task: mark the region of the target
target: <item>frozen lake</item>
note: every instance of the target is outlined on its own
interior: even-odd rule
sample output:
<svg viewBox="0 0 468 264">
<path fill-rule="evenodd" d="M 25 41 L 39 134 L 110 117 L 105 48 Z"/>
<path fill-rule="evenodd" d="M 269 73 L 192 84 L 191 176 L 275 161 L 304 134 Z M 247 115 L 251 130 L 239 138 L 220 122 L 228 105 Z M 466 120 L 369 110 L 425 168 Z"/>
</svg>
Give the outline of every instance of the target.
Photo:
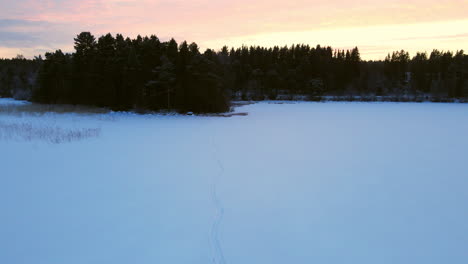
<svg viewBox="0 0 468 264">
<path fill-rule="evenodd" d="M 249 112 L 248 116 L 220 117 L 137 115 L 126 113 L 92 114 L 47 114 L 43 115 L 0 113 L 0 264 L 79 264 L 230 263 L 234 264 L 335 263 L 468 264 L 468 104 L 396 103 L 316 103 L 276 104 L 265 102 L 237 108 L 238 112 Z M 44 134 L 53 135 L 64 140 L 55 141 Z M 1 99 L 2 104 L 14 102 Z"/>
</svg>

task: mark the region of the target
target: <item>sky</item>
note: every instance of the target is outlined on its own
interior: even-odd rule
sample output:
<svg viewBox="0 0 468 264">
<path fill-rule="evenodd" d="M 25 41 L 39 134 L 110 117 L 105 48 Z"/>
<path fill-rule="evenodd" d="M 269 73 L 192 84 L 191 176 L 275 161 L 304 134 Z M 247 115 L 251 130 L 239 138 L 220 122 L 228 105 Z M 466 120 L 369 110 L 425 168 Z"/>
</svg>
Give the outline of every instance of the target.
<svg viewBox="0 0 468 264">
<path fill-rule="evenodd" d="M 363 59 L 382 60 L 391 51 L 405 49 L 414 55 L 416 51 L 431 51 L 436 48 L 442 50 L 468 50 L 468 0 L 390 0 L 386 1 L 372 0 L 272 0 L 268 1 L 260 0 L 0 0 L 0 57 L 7 58 L 21 54 L 30 58 L 34 56 L 58 49 L 68 52 L 73 52 L 73 38 L 82 31 L 90 31 L 96 36 L 108 33 L 120 33 L 130 37 L 155 34 L 162 40 L 168 40 L 173 37 L 178 41 L 197 42 L 202 49 L 209 48 L 219 50 L 222 46 L 237 47 L 244 45 L 259 45 L 266 46 L 300 44 L 331 46 L 337 49 L 345 49 L 359 46 Z"/>
</svg>

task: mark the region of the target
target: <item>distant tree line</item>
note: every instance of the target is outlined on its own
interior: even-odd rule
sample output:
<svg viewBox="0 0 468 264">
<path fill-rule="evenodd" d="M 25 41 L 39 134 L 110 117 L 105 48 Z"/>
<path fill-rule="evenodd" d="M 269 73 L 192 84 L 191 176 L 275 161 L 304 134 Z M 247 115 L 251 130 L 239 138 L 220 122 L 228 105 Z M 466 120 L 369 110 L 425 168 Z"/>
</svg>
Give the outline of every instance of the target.
<svg viewBox="0 0 468 264">
<path fill-rule="evenodd" d="M 402 50 L 388 55 L 384 62 L 384 71 L 387 82 L 386 88 L 386 92 L 402 92 L 412 94 L 429 94 L 435 98 L 459 98 L 468 96 L 468 55 L 465 55 L 463 50 L 453 53 L 449 51 L 444 52 L 437 50 L 433 50 L 429 55 L 426 53 L 417 53 L 411 60 L 408 53 Z"/>
<path fill-rule="evenodd" d="M 29 84 L 32 91 L 31 99 L 35 102 L 80 104 L 100 106 L 120 110 L 138 109 L 147 110 L 172 110 L 203 113 L 228 111 L 230 99 L 255 100 L 300 99 L 321 100 L 326 96 L 354 99 L 361 98 L 391 97 L 395 100 L 416 101 L 430 99 L 434 101 L 468 96 L 468 57 L 462 50 L 455 53 L 435 50 L 430 54 L 418 52 L 413 58 L 404 50 L 390 53 L 384 61 L 363 61 L 357 47 L 350 50 L 335 50 L 330 47 L 295 45 L 287 47 L 260 47 L 256 46 L 235 48 L 224 47 L 218 51 L 209 49 L 201 53 L 196 43 L 183 42 L 179 44 L 173 39 L 163 42 L 154 36 L 131 39 L 118 34 L 114 37 L 110 33 L 96 39 L 90 32 L 84 32 L 75 37 L 75 52 L 70 55 L 59 50 L 45 55 L 45 59 L 37 58 L 31 61 L 20 59 L 0 61 L 0 90 L 3 96 L 10 96 L 16 86 L 3 80 L 4 76 L 14 76 L 19 84 L 25 70 L 27 76 L 34 76 L 38 68 L 37 80 Z M 21 62 L 30 66 L 9 75 L 7 69 Z"/>
<path fill-rule="evenodd" d="M 37 75 L 43 59 L 39 57 L 29 61 L 19 54 L 16 58 L 10 59 L 0 59 L 0 97 L 11 97 L 22 100 L 29 99 L 31 96 L 33 89 L 36 84 Z"/>
</svg>

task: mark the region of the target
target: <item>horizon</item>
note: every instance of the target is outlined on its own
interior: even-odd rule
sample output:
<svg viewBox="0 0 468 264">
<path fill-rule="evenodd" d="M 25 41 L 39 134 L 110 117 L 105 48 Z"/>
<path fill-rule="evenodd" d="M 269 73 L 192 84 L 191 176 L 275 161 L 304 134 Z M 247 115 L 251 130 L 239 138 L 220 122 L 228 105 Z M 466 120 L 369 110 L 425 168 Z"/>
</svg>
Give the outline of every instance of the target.
<svg viewBox="0 0 468 264">
<path fill-rule="evenodd" d="M 12 58 L 19 54 L 29 58 L 60 49 L 66 52 L 73 52 L 73 38 L 82 31 L 89 31 L 97 37 L 109 33 L 114 34 L 119 33 L 132 38 L 138 35 L 155 35 L 163 41 L 167 41 L 173 38 L 179 43 L 185 40 L 197 43 L 202 50 L 208 49 L 219 50 L 223 47 L 259 46 L 268 47 L 298 44 L 330 46 L 334 49 L 350 49 L 357 46 L 364 60 L 383 60 L 388 53 L 402 49 L 409 52 L 412 56 L 419 52 L 430 52 L 434 49 L 456 51 L 468 48 L 468 20 L 465 15 L 468 11 L 468 0 L 450 0 L 443 3 L 434 0 L 424 1 L 419 0 L 407 1 L 397 0 L 375 3 L 369 0 L 362 1 L 358 4 L 339 0 L 309 2 L 304 0 L 286 3 L 275 0 L 266 3 L 260 0 L 250 1 L 243 0 L 233 3 L 226 1 L 213 2 L 206 0 L 177 1 L 121 0 L 92 0 L 78 1 L 48 0 L 40 3 L 30 0 L 20 0 L 15 2 L 1 3 L 8 8 L 0 10 L 0 58 Z"/>
</svg>

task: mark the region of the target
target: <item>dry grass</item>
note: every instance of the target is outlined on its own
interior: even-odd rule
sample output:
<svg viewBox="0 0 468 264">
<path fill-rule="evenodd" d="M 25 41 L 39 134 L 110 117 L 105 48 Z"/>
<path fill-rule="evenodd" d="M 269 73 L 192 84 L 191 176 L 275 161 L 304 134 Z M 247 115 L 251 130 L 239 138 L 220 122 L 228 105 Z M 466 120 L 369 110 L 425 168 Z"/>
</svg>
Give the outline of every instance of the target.
<svg viewBox="0 0 468 264">
<path fill-rule="evenodd" d="M 0 113 L 13 114 L 18 114 L 25 113 L 36 114 L 40 115 L 48 113 L 54 113 L 63 114 L 68 113 L 91 114 L 102 114 L 111 112 L 108 109 L 95 107 L 86 106 L 78 105 L 69 105 L 61 104 L 57 105 L 39 104 L 34 103 L 30 104 L 12 104 L 0 105 Z"/>
<path fill-rule="evenodd" d="M 101 129 L 64 129 L 59 127 L 41 126 L 35 126 L 30 123 L 11 123 L 11 124 L 0 122 L 0 140 L 36 141 L 42 141 L 54 144 L 58 144 L 82 140 L 89 138 L 97 137 L 101 134 Z"/>
</svg>

